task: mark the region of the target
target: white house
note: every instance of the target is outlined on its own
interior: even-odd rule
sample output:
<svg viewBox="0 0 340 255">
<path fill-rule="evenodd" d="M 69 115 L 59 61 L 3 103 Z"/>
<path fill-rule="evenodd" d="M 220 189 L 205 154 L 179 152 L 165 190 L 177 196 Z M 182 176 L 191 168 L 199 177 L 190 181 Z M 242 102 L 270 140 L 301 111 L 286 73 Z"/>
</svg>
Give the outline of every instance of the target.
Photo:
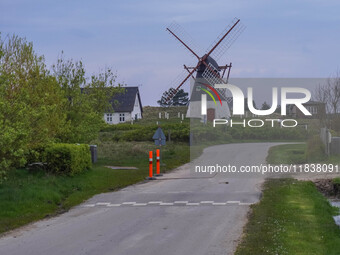
<svg viewBox="0 0 340 255">
<path fill-rule="evenodd" d="M 143 118 L 143 113 L 140 95 L 138 87 L 123 87 L 124 91 L 116 95 L 112 99 L 112 106 L 114 111 L 111 113 L 105 113 L 104 118 L 105 122 L 109 124 L 115 124 L 127 122 L 131 122 L 135 120 Z"/>
</svg>

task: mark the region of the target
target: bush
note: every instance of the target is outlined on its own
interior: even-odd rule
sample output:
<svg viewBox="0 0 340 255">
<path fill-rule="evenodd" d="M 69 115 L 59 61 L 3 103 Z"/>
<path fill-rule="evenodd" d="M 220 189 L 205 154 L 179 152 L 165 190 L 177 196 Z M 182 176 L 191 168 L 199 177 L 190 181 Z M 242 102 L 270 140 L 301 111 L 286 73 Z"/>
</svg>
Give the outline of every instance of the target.
<svg viewBox="0 0 340 255">
<path fill-rule="evenodd" d="M 135 124 L 133 125 L 124 123 L 124 124 L 111 125 L 102 130 L 98 138 L 102 141 L 111 141 L 115 142 L 132 141 L 153 141 L 152 137 L 159 126 L 155 124 L 149 125 L 143 125 Z M 189 141 L 189 125 L 180 123 L 171 123 L 169 124 L 165 124 L 161 126 L 164 133 L 167 138 L 170 131 L 172 141 Z"/>
<path fill-rule="evenodd" d="M 121 123 L 117 124 L 113 124 L 115 125 L 110 124 L 106 124 L 101 128 L 101 132 L 107 132 L 121 130 L 132 130 L 140 128 L 140 126 L 135 124 L 136 125 L 133 125 L 129 123 Z"/>
<path fill-rule="evenodd" d="M 340 115 L 337 115 L 336 117 L 335 115 L 331 121 L 330 125 L 332 130 L 334 130 L 335 134 L 335 136 L 340 135 Z"/>
<path fill-rule="evenodd" d="M 245 127 L 229 127 L 228 132 L 234 139 L 247 140 L 261 140 L 265 141 L 272 140 L 303 140 L 307 138 L 308 133 L 304 129 L 296 128 L 290 128 L 268 127 L 257 128 Z"/>
<path fill-rule="evenodd" d="M 319 136 L 317 135 L 314 136 L 307 140 L 307 142 L 306 157 L 309 162 L 315 162 L 324 160 L 326 158 L 325 149 L 323 144 Z"/>
<path fill-rule="evenodd" d="M 89 146 L 84 144 L 80 145 L 72 144 L 65 144 L 59 143 L 61 144 L 53 144 L 46 148 L 45 152 L 46 162 L 47 162 L 49 171 L 58 174 L 62 174 L 73 175 L 83 171 L 91 167 L 91 156 Z"/>
<path fill-rule="evenodd" d="M 167 123 L 160 125 L 167 139 L 170 131 L 171 136 L 171 141 L 185 142 L 189 141 L 190 131 L 194 140 L 198 142 L 210 142 L 214 141 L 225 142 L 230 142 L 233 140 L 260 140 L 264 141 L 281 140 L 304 140 L 308 137 L 308 132 L 301 128 L 292 128 L 266 127 L 260 128 L 242 127 L 238 126 L 232 127 L 221 125 L 214 128 L 211 123 L 205 125 L 198 121 L 197 122 L 187 123 Z M 115 142 L 132 141 L 153 141 L 152 137 L 159 125 L 154 124 L 142 125 L 138 124 L 130 125 L 132 124 L 121 123 L 123 124 L 112 125 L 108 125 L 103 129 L 99 136 L 100 141 L 111 141 Z"/>
</svg>

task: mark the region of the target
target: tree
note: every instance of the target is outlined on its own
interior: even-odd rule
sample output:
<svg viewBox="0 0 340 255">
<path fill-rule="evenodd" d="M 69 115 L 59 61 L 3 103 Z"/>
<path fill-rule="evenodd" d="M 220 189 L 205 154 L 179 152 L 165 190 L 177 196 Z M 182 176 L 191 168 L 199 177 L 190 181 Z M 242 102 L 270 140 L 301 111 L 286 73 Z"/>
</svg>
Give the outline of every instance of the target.
<svg viewBox="0 0 340 255">
<path fill-rule="evenodd" d="M 328 115 L 324 116 L 319 114 L 320 121 L 322 124 L 334 130 L 339 130 L 340 124 L 340 119 L 339 115 L 340 109 L 340 70 L 337 70 L 334 75 L 333 75 L 327 79 L 325 84 L 319 84 L 314 92 L 314 100 L 324 103 L 325 107 L 326 113 L 332 113 L 333 117 L 331 120 Z"/>
<path fill-rule="evenodd" d="M 26 162 L 28 153 L 55 140 L 56 135 L 64 127 L 65 121 L 65 117 L 63 111 L 63 95 L 60 87 L 55 78 L 51 76 L 44 63 L 44 57 L 36 54 L 33 49 L 33 44 L 28 42 L 24 39 L 13 35 L 8 37 L 6 43 L 0 39 L 0 136 L 0 168 L 6 170 L 13 166 L 18 167 L 23 166 Z"/>
<path fill-rule="evenodd" d="M 103 113 L 110 108 L 109 99 L 121 89 L 114 84 L 116 76 L 110 69 L 106 69 L 97 75 L 93 75 L 88 80 L 85 75 L 85 69 L 81 61 L 75 62 L 71 60 L 66 61 L 61 58 L 53 68 L 53 75 L 46 67 L 44 57 L 36 54 L 33 49 L 33 44 L 15 35 L 9 36 L 6 42 L 1 40 L 0 33 L 0 183 L 4 178 L 6 171 L 13 167 L 22 167 L 31 159 L 37 159 L 38 152 L 52 142 L 68 142 L 75 143 L 88 142 L 97 136 L 103 123 Z"/>
<path fill-rule="evenodd" d="M 326 91 L 328 100 L 330 107 L 331 110 L 333 114 L 337 114 L 339 112 L 340 104 L 340 70 L 337 70 L 334 75 L 334 76 L 327 79 Z"/>
<path fill-rule="evenodd" d="M 266 110 L 270 109 L 270 107 L 267 103 L 266 100 L 262 105 L 261 110 Z"/>
<path fill-rule="evenodd" d="M 188 93 L 183 90 L 183 89 L 178 90 L 178 92 L 172 98 L 172 99 L 167 102 L 166 100 L 174 89 L 172 88 L 168 89 L 170 90 L 164 92 L 162 98 L 156 102 L 162 107 L 167 106 L 186 106 L 189 104 L 189 100 Z"/>
<path fill-rule="evenodd" d="M 336 114 L 340 112 L 340 70 L 337 70 L 334 75 L 328 78 L 325 84 L 321 84 L 316 88 L 314 92 L 314 96 L 315 100 L 325 103 L 326 108 L 326 112 L 330 112 L 331 113 Z"/>
<path fill-rule="evenodd" d="M 112 112 L 110 101 L 114 94 L 121 92 L 120 85 L 115 86 L 116 75 L 108 68 L 96 75 L 92 75 L 90 79 L 87 79 L 85 75 L 85 67 L 81 61 L 65 60 L 62 55 L 58 60 L 57 64 L 53 65 L 53 74 L 63 90 L 65 98 L 67 101 L 65 110 L 66 114 L 67 127 L 61 135 L 60 137 L 63 142 L 80 143 L 87 143 L 96 138 L 100 130 L 104 123 L 103 116 L 104 112 Z"/>
<path fill-rule="evenodd" d="M 275 111 L 275 113 L 276 113 L 280 114 L 281 112 L 281 105 L 278 105 Z"/>
</svg>

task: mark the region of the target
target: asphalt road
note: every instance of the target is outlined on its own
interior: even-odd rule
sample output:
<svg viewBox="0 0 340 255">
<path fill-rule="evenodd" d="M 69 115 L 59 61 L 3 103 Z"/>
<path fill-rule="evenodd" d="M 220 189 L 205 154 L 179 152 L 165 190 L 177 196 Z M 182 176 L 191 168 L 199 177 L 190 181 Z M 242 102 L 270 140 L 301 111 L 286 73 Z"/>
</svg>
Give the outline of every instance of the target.
<svg viewBox="0 0 340 255">
<path fill-rule="evenodd" d="M 157 180 L 128 187 L 116 192 L 101 194 L 94 197 L 66 213 L 54 218 L 37 222 L 11 232 L 0 239 L 0 255 L 76 255 L 80 254 L 103 255 L 171 255 L 175 254 L 186 255 L 233 254 L 242 233 L 242 229 L 246 222 L 246 216 L 249 209 L 249 205 L 258 201 L 261 193 L 260 188 L 263 178 L 242 178 L 232 177 L 225 173 L 219 173 L 215 175 L 199 174 L 192 174 L 194 162 L 183 166 L 171 173 L 165 175 Z M 276 144 L 270 143 L 252 143 L 250 144 L 232 144 L 215 146 L 207 148 L 201 156 L 200 161 L 216 162 L 235 165 L 257 165 L 265 162 L 268 148 Z"/>
</svg>

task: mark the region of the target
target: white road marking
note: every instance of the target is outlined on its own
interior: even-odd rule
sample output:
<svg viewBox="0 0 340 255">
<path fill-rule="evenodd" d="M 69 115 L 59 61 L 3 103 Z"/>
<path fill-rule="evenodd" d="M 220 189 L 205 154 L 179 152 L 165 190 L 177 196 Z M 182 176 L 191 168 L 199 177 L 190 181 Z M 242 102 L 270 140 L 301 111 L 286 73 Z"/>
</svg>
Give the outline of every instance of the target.
<svg viewBox="0 0 340 255">
<path fill-rule="evenodd" d="M 111 203 L 105 202 L 99 202 L 97 203 L 96 204 L 96 205 L 101 206 L 107 206 Z"/>
<path fill-rule="evenodd" d="M 109 204 L 108 207 L 117 207 L 121 206 L 121 204 Z"/>
<path fill-rule="evenodd" d="M 245 203 L 238 201 L 217 202 L 211 201 L 202 201 L 198 202 L 180 201 L 169 202 L 157 201 L 150 201 L 148 202 L 143 203 L 131 202 L 124 202 L 120 204 L 115 204 L 108 202 L 100 202 L 93 204 L 87 204 L 83 205 L 83 207 L 87 207 L 104 206 L 110 207 L 131 206 L 146 206 L 151 205 L 170 206 L 178 205 L 189 206 L 210 205 L 216 206 L 237 205 L 244 205 L 248 206 L 254 204 L 252 203 Z"/>
<path fill-rule="evenodd" d="M 136 204 L 136 202 L 123 202 L 122 205 L 131 205 Z"/>
<path fill-rule="evenodd" d="M 251 205 L 255 203 L 253 203 L 239 203 L 239 205 Z"/>
<path fill-rule="evenodd" d="M 187 193 L 194 193 L 191 191 L 169 191 L 165 193 L 168 194 L 172 194 Z"/>
<path fill-rule="evenodd" d="M 82 206 L 86 207 L 94 207 L 96 205 L 94 204 L 86 204 Z"/>
<path fill-rule="evenodd" d="M 227 201 L 227 204 L 239 204 L 241 202 L 239 201 Z"/>
</svg>

